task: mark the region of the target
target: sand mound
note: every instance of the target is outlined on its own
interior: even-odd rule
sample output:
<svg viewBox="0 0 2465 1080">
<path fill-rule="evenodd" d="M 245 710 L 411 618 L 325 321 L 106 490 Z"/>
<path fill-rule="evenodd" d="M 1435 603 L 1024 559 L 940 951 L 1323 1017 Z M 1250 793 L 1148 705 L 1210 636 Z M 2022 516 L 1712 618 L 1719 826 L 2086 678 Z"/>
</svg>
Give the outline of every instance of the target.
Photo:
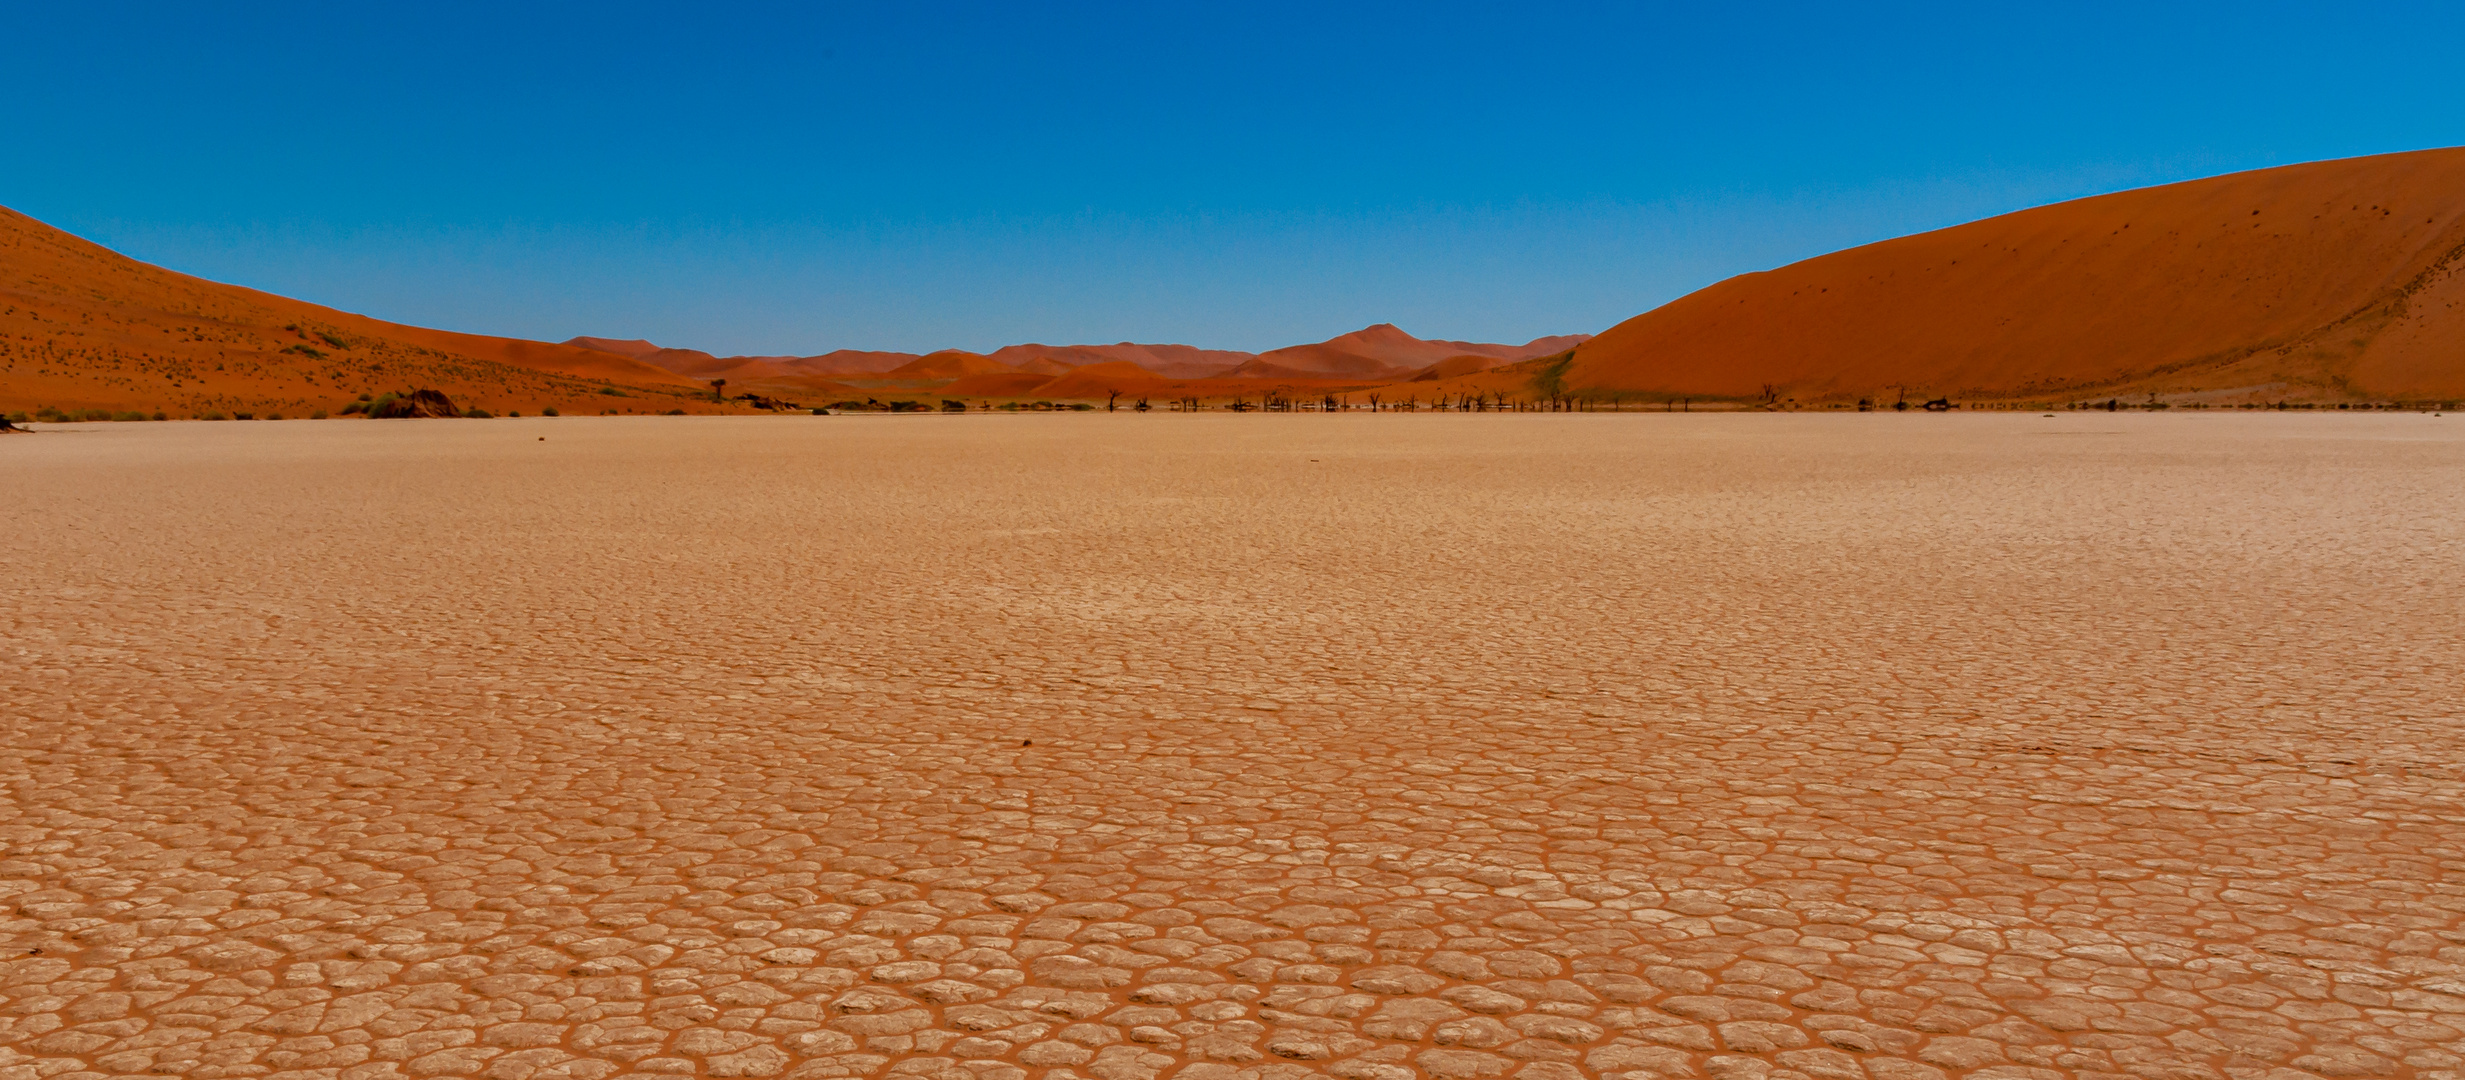
<svg viewBox="0 0 2465 1080">
<path fill-rule="evenodd" d="M 561 344 L 618 354 L 637 359 L 643 359 L 662 351 L 660 346 L 643 339 L 615 339 L 584 336 L 578 336 L 567 340 Z"/>
<path fill-rule="evenodd" d="M 958 350 L 942 350 L 924 356 L 883 373 L 884 378 L 910 380 L 941 379 L 957 379 L 965 376 L 1015 373 L 1016 369 L 982 355 Z"/>
<path fill-rule="evenodd" d="M 940 388 L 939 393 L 951 397 L 1021 397 L 1036 396 L 1040 388 L 1056 377 L 1036 372 L 1013 371 L 973 375 L 959 378 Z"/>
<path fill-rule="evenodd" d="M 1318 378 L 1403 379 L 1430 365 L 1464 355 L 1486 356 L 1503 364 L 1559 351 L 1587 338 L 1582 335 L 1546 337 L 1522 346 L 1419 339 L 1390 324 L 1379 324 L 1315 344 L 1289 347 L 1263 353 L 1229 373 L 1237 377 L 1258 378 L 1314 377 Z"/>
<path fill-rule="evenodd" d="M 164 412 L 182 416 L 213 412 L 307 415 L 318 409 L 338 410 L 358 396 L 427 385 L 496 412 L 555 406 L 568 412 L 628 407 L 665 412 L 690 381 L 613 351 L 402 326 L 173 272 L 127 258 L 12 211 L 0 209 L 0 406 Z"/>
<path fill-rule="evenodd" d="M 1569 388 L 1651 394 L 1816 400 L 1879 396 L 2046 399 L 2117 392 L 2247 391 L 2253 396 L 2465 396 L 2465 148 L 2302 164 L 2082 199 L 1861 247 L 1725 281 L 1636 317 L 1577 347 L 1562 377 Z"/>
<path fill-rule="evenodd" d="M 1085 345 L 1051 346 L 1032 344 L 1006 346 L 988 355 L 993 359 L 1027 371 L 1050 370 L 1056 375 L 1078 367 L 1114 362 L 1127 362 L 1167 378 L 1201 378 L 1220 374 L 1254 358 L 1254 354 L 1228 350 L 1208 350 L 1180 344 L 1144 344 L 1124 342 L 1113 345 Z"/>
<path fill-rule="evenodd" d="M 1157 373 L 1126 361 L 1113 361 L 1078 367 L 1043 384 L 1035 392 L 1038 397 L 1080 400 L 1104 400 L 1116 395 L 1131 397 L 1160 395 L 1176 384 Z"/>
</svg>

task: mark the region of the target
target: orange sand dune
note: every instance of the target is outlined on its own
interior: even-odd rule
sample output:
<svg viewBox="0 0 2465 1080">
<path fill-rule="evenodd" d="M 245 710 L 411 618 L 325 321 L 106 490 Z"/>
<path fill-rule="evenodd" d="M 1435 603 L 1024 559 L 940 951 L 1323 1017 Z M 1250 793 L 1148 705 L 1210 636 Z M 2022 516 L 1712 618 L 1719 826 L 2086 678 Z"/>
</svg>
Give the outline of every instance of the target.
<svg viewBox="0 0 2465 1080">
<path fill-rule="evenodd" d="M 783 369 L 809 375 L 857 375 L 887 372 L 919 359 L 919 354 L 895 352 L 852 350 L 838 350 L 813 356 L 776 359 Z"/>
<path fill-rule="evenodd" d="M 644 339 L 616 339 L 582 336 L 567 339 L 563 344 L 609 352 L 641 359 L 663 351 L 661 347 Z"/>
<path fill-rule="evenodd" d="M 1501 367 L 1513 362 L 1492 356 L 1468 354 L 1444 359 L 1413 374 L 1406 382 L 1425 382 L 1478 373 Z"/>
<path fill-rule="evenodd" d="M 2465 147 L 2321 162 L 2249 172 L 2072 201 L 1861 247 L 1722 282 L 1640 315 L 1577 347 L 1561 378 L 1570 390 L 1668 396 L 1779 397 L 1807 401 L 1893 395 L 2056 400 L 2122 392 L 2257 398 L 2465 398 Z"/>
<path fill-rule="evenodd" d="M 953 379 L 967 376 L 1014 373 L 1017 369 L 985 356 L 960 350 L 942 350 L 922 357 L 884 373 L 884 378 L 906 380 Z"/>
<path fill-rule="evenodd" d="M 983 355 L 953 349 L 927 355 L 845 350 L 814 356 L 716 356 L 699 350 L 664 348 L 646 340 L 575 337 L 566 344 L 623 354 L 697 380 L 727 378 L 731 387 L 784 389 L 800 385 L 846 391 L 848 387 L 814 378 L 851 377 L 867 385 L 890 381 L 914 389 L 932 389 L 938 381 L 959 380 L 937 389 L 958 397 L 1056 397 L 1044 381 L 1092 366 L 1130 364 L 1144 372 L 1145 385 L 1170 383 L 1169 393 L 1206 397 L 1248 396 L 1264 392 L 1257 382 L 1291 383 L 1296 390 L 1350 387 L 1426 375 L 1432 364 L 1449 363 L 1446 375 L 1477 371 L 1563 351 L 1589 338 L 1586 334 L 1545 337 L 1520 345 L 1422 340 L 1383 323 L 1327 341 L 1260 354 L 1175 344 L 1011 345 Z M 1220 387 L 1198 385 L 1227 377 L 1244 381 Z M 1117 367 L 1108 369 L 1114 382 L 1124 377 Z M 1076 394 L 1077 383 L 1063 383 L 1062 388 Z"/>
<path fill-rule="evenodd" d="M 1039 389 L 1056 377 L 1038 372 L 1012 371 L 971 375 L 957 379 L 939 388 L 939 393 L 953 398 L 966 397 L 1004 398 L 1037 396 Z"/>
<path fill-rule="evenodd" d="M 1124 342 L 1113 345 L 1086 345 L 1052 346 L 1032 344 L 1006 346 L 990 354 L 991 358 L 1024 370 L 1045 370 L 1030 366 L 1038 361 L 1058 366 L 1054 373 L 1078 367 L 1120 361 L 1130 362 L 1150 372 L 1169 378 L 1202 378 L 1222 373 L 1254 358 L 1254 354 L 1228 350 L 1210 350 L 1175 344 L 1143 344 Z"/>
<path fill-rule="evenodd" d="M 656 411 L 695 406 L 691 381 L 617 353 L 571 346 L 404 326 L 177 273 L 130 259 L 9 210 L 0 209 L 0 409 L 100 409 L 185 416 L 219 412 L 300 415 L 339 409 L 360 394 L 433 387 L 463 406 L 501 412 L 553 406 L 565 411 Z"/>
<path fill-rule="evenodd" d="M 1467 354 L 1492 357 L 1503 364 L 1560 351 L 1586 338 L 1582 335 L 1541 338 L 1522 346 L 1418 339 L 1391 324 L 1379 324 L 1315 344 L 1288 347 L 1263 353 L 1228 374 L 1241 377 L 1266 378 L 1301 376 L 1349 378 L 1392 379 L 1406 377 L 1431 364 Z"/>
<path fill-rule="evenodd" d="M 1177 382 L 1132 362 L 1112 361 L 1081 366 L 1040 386 L 1035 392 L 1036 396 L 1049 398 L 1102 400 L 1117 394 L 1129 397 L 1165 395 Z"/>
<path fill-rule="evenodd" d="M 918 359 L 919 354 L 844 350 L 813 356 L 718 356 L 698 350 L 662 347 L 646 340 L 577 336 L 564 343 L 629 356 L 672 372 L 703 380 L 722 376 L 733 381 L 783 377 L 874 374 L 886 372 Z"/>
</svg>

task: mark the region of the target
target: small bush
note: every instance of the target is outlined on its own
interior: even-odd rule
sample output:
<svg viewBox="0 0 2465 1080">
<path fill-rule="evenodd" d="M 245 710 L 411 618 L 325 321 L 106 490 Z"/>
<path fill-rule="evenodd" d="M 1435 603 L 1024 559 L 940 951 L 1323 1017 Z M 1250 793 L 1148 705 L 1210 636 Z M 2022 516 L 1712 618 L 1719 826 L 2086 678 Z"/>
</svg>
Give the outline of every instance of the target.
<svg viewBox="0 0 2465 1080">
<path fill-rule="evenodd" d="M 613 387 L 603 387 L 597 392 L 603 396 L 624 397 L 630 396 L 620 391 Z"/>
<path fill-rule="evenodd" d="M 482 408 L 466 408 L 462 414 L 464 418 L 479 419 L 488 419 L 493 418 L 493 414 Z"/>
<path fill-rule="evenodd" d="M 315 420 L 323 420 L 329 418 L 329 414 L 326 410 L 320 409 L 315 411 L 311 414 L 310 419 Z"/>
<path fill-rule="evenodd" d="M 167 421 L 168 417 L 166 413 L 158 410 L 151 415 L 150 419 L 154 421 Z"/>
<path fill-rule="evenodd" d="M 146 413 L 130 411 L 116 413 L 112 415 L 111 419 L 116 422 L 145 422 L 148 418 Z"/>
<path fill-rule="evenodd" d="M 109 421 L 114 419 L 114 415 L 111 411 L 103 409 L 90 409 L 78 413 L 77 418 L 84 421 Z"/>
<path fill-rule="evenodd" d="M 322 351 L 304 344 L 295 344 L 281 351 L 300 354 L 317 359 L 323 359 L 327 354 Z"/>
<path fill-rule="evenodd" d="M 22 411 L 18 411 L 7 414 L 6 419 L 13 423 L 21 424 L 30 422 L 30 418 L 28 414 Z"/>
<path fill-rule="evenodd" d="M 333 334 L 320 331 L 317 336 L 336 349 L 346 349 L 350 347 L 345 340 Z"/>
<path fill-rule="evenodd" d="M 355 399 L 360 402 L 367 402 L 371 400 L 371 394 L 363 392 Z"/>
<path fill-rule="evenodd" d="M 943 399 L 940 403 L 941 410 L 945 412 L 965 412 L 968 407 L 964 401 L 948 399 Z"/>
<path fill-rule="evenodd" d="M 280 413 L 271 413 L 267 415 L 266 419 L 274 421 L 279 421 L 285 419 L 284 415 Z"/>
<path fill-rule="evenodd" d="M 547 417 L 556 417 L 561 414 L 554 406 L 546 407 L 541 410 L 541 415 Z"/>
<path fill-rule="evenodd" d="M 256 415 L 252 412 L 233 411 L 233 419 L 244 421 L 253 421 Z"/>
<path fill-rule="evenodd" d="M 681 416 L 686 415 L 685 411 L 680 408 L 668 410 L 665 414 L 671 416 Z"/>
<path fill-rule="evenodd" d="M 219 411 L 209 411 L 199 415 L 198 419 L 210 421 L 222 421 L 230 419 L 227 415 Z"/>
<path fill-rule="evenodd" d="M 830 411 L 824 407 L 815 407 L 810 410 L 811 415 L 819 416 L 828 415 Z"/>
</svg>

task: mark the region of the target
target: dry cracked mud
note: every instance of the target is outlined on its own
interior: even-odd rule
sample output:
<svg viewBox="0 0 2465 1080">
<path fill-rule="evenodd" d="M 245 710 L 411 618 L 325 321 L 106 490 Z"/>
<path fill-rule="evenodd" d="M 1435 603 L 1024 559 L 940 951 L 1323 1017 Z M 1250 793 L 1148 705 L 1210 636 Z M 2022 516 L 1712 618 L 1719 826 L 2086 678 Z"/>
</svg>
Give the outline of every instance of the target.
<svg viewBox="0 0 2465 1080">
<path fill-rule="evenodd" d="M 1430 1080 L 2465 1077 L 2465 741 L 2458 726 L 2465 417 L 2064 416 L 1062 416 L 93 425 L 0 442 L 0 1077 L 620 1076 Z"/>
</svg>

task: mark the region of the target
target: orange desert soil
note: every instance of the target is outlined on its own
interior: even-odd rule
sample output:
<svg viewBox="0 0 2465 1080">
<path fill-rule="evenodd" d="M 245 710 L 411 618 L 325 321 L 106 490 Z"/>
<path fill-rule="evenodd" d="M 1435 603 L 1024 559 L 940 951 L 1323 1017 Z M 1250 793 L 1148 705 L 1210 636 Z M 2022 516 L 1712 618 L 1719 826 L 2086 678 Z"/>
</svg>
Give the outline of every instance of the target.
<svg viewBox="0 0 2465 1080">
<path fill-rule="evenodd" d="M 1929 1080 L 2454 1078 L 2465 1065 L 2465 670 L 2457 662 L 2465 419 L 2413 413 L 2023 415 L 1536 415 L 772 417 L 60 426 L 0 439 L 0 718 L 0 1075 L 11 1077 L 850 1077 L 1345 1080 Z"/>
<path fill-rule="evenodd" d="M 2373 397 L 2453 400 L 2465 396 L 2465 147 L 2313 163 L 2236 174 L 2062 203 L 1870 245 L 1724 281 L 1629 320 L 1578 347 L 1564 382 L 1581 391 L 1750 399 L 1771 392 L 1805 401 L 1948 396 L 2060 401 L 2126 390 L 2171 394 L 2227 392 L 2255 400 Z"/>
</svg>

